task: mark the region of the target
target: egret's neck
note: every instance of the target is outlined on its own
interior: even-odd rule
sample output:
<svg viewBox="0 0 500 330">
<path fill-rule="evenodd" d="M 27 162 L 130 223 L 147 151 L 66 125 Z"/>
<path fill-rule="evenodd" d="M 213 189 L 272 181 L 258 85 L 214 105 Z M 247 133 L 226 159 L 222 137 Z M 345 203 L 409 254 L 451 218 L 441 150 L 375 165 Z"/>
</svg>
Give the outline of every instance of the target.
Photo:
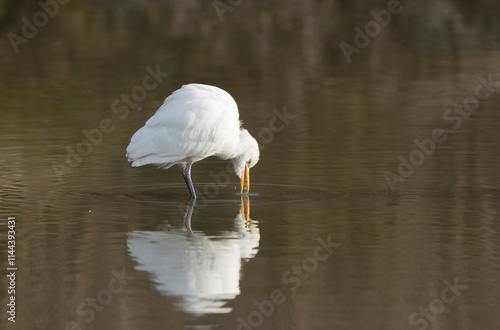
<svg viewBox="0 0 500 330">
<path fill-rule="evenodd" d="M 243 175 L 246 162 L 255 162 L 249 166 L 252 167 L 257 161 L 259 157 L 259 150 L 258 145 L 255 139 L 251 136 L 247 130 L 241 129 L 239 136 L 239 140 L 237 144 L 237 148 L 234 156 L 232 157 L 234 169 L 236 173 L 240 178 L 240 180 Z"/>
</svg>

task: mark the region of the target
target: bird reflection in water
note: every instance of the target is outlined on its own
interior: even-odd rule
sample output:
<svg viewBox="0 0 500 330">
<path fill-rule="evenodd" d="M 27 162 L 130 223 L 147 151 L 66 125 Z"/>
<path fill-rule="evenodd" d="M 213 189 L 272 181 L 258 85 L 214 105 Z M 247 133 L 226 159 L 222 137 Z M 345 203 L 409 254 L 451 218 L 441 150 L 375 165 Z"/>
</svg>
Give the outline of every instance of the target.
<svg viewBox="0 0 500 330">
<path fill-rule="evenodd" d="M 191 218 L 196 201 L 189 201 L 185 210 L 180 228 L 171 228 L 167 231 L 134 231 L 129 233 L 127 243 L 129 252 L 136 262 L 136 269 L 148 272 L 156 290 L 165 295 L 180 297 L 178 307 L 185 312 L 196 315 L 230 313 L 232 308 L 225 307 L 226 301 L 236 298 L 240 293 L 239 282 L 242 265 L 242 260 L 247 261 L 257 255 L 260 238 L 260 234 L 256 222 L 250 219 L 250 202 L 248 197 L 241 199 L 241 209 L 234 219 L 234 226 L 232 231 L 226 231 L 215 237 L 206 236 L 203 232 L 191 230 Z"/>
</svg>

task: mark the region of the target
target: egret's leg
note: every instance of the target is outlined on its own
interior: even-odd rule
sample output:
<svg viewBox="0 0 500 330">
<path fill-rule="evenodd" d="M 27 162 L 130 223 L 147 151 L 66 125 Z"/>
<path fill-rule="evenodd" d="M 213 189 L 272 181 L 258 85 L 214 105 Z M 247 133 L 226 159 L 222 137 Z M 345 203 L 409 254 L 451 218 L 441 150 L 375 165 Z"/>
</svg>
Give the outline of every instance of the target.
<svg viewBox="0 0 500 330">
<path fill-rule="evenodd" d="M 195 200 L 197 198 L 191 178 L 191 170 L 192 162 L 190 161 L 186 164 L 184 164 L 180 165 L 181 171 L 189 191 L 191 196 L 190 200 L 191 199 Z"/>
</svg>

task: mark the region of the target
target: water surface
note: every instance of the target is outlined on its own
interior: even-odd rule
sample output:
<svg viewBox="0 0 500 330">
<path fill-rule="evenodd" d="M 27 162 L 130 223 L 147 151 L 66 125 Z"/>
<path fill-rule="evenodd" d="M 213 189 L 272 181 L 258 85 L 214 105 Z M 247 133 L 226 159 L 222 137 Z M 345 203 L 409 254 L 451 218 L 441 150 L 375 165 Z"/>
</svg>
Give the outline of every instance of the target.
<svg viewBox="0 0 500 330">
<path fill-rule="evenodd" d="M 348 63 L 338 44 L 344 42 L 354 45 L 354 26 L 363 27 L 371 20 L 370 11 L 386 8 L 387 2 L 243 2 L 220 19 L 211 3 L 138 1 L 69 3 L 15 54 L 7 38 L 1 38 L 0 85 L 1 100 L 0 125 L 1 268 L 7 269 L 7 216 L 16 216 L 17 323 L 8 323 L 5 311 L 0 312 L 1 329 L 163 329 L 446 329 L 497 329 L 500 324 L 500 174 L 500 87 L 493 87 L 469 117 L 443 118 L 448 109 L 476 92 L 482 78 L 500 81 L 499 4 L 444 0 L 404 4 L 404 10 Z M 191 209 L 186 203 L 189 194 L 176 167 L 164 172 L 153 167 L 132 168 L 125 158 L 125 149 L 133 133 L 144 124 L 171 92 L 188 82 L 208 83 L 226 89 L 237 101 L 244 125 L 261 145 L 261 159 L 251 172 L 250 217 L 241 208 L 238 177 L 227 172 L 228 163 L 212 158 L 193 165 L 193 179 L 200 198 Z M 0 11 L 1 33 L 21 33 L 22 16 L 30 17 L 41 8 L 19 2 Z M 164 73 L 139 103 L 127 105 L 121 94 L 130 94 L 153 69 Z M 428 144 L 435 129 L 443 129 L 447 138 L 419 161 L 416 140 Z M 387 171 L 398 176 L 401 158 L 411 163 L 415 164 L 391 188 L 386 179 Z M 1 276 L 0 302 L 6 306 L 8 280 Z M 97 133 L 104 120 L 105 133 Z"/>
</svg>

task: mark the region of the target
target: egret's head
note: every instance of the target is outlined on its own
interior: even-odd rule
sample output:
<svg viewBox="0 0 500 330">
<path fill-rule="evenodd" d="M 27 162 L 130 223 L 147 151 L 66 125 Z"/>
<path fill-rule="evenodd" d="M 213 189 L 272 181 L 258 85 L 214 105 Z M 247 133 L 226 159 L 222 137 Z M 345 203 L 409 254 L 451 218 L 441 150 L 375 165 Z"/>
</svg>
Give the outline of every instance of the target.
<svg viewBox="0 0 500 330">
<path fill-rule="evenodd" d="M 241 180 L 242 184 L 241 188 L 243 189 L 243 183 L 246 179 L 247 187 L 247 192 L 249 189 L 249 168 L 250 168 L 256 165 L 260 157 L 260 153 L 257 141 L 252 137 L 246 129 L 241 129 L 240 134 L 240 141 L 239 148 L 240 151 L 237 157 L 233 158 L 233 162 L 234 170 Z"/>
</svg>

